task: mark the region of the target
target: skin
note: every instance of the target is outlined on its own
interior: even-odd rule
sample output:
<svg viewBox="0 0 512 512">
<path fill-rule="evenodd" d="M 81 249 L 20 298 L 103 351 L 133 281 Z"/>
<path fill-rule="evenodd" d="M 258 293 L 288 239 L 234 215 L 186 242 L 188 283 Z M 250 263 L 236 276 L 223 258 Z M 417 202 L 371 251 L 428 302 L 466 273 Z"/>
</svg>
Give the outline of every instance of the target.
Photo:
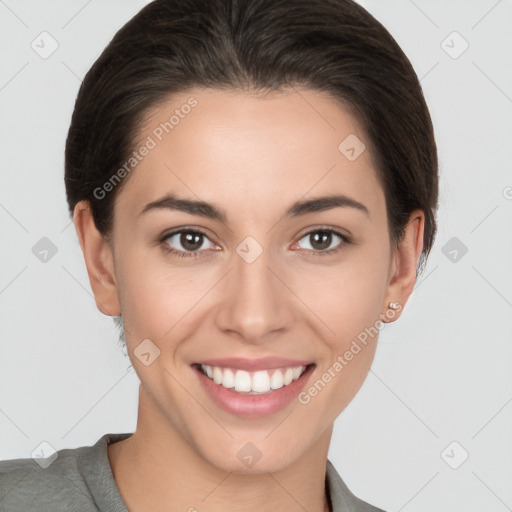
<svg viewBox="0 0 512 512">
<path fill-rule="evenodd" d="M 328 511 L 324 487 L 326 464 L 333 423 L 361 387 L 373 360 L 378 336 L 373 338 L 307 405 L 294 400 L 283 411 L 260 418 L 243 418 L 222 411 L 206 395 L 191 364 L 205 359 L 232 356 L 252 358 L 278 356 L 309 360 L 317 364 L 306 389 L 326 372 L 360 332 L 387 313 L 389 301 L 405 305 L 415 283 L 417 262 L 423 247 L 424 212 L 413 211 L 401 244 L 393 244 L 388 233 L 385 198 L 372 161 L 369 142 L 353 117 L 328 96 L 317 91 L 293 89 L 268 94 L 195 89 L 174 96 L 151 112 L 137 139 L 141 142 L 191 96 L 199 103 L 134 169 L 115 200 L 113 237 L 108 243 L 95 227 L 86 201 L 75 207 L 74 220 L 98 309 L 109 316 L 122 313 L 128 352 L 140 382 L 138 428 L 130 438 L 107 447 L 115 480 L 130 511 L 142 512 L 154 510 L 262 511 Z M 139 215 L 146 205 L 171 192 L 183 198 L 207 201 L 227 213 L 227 223 L 164 208 Z M 352 207 L 336 208 L 288 219 L 282 215 L 294 201 L 333 194 L 344 194 L 366 205 L 368 214 Z M 178 235 L 161 243 L 158 237 L 179 226 L 204 232 L 199 257 L 180 258 L 166 252 L 164 246 L 185 252 Z M 349 161 L 337 147 L 352 132 L 365 143 L 367 149 L 354 161 Z M 133 353 L 143 339 L 149 339 L 160 349 L 160 356 L 146 367 Z M 248 235 L 252 236 L 264 250 L 250 265 L 235 250 Z M 327 227 L 352 237 L 348 245 L 335 236 L 322 247 L 307 233 Z M 236 454 L 249 441 L 263 454 L 251 470 L 242 464 Z M 341 251 L 326 256 L 317 253 L 338 246 Z"/>
</svg>

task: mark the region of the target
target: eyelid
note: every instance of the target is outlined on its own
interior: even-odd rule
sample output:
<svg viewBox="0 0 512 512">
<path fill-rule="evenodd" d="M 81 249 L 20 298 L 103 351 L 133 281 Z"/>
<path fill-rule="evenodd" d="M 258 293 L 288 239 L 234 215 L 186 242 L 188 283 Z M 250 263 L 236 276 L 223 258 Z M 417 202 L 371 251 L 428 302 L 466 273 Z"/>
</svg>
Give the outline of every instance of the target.
<svg viewBox="0 0 512 512">
<path fill-rule="evenodd" d="M 192 232 L 197 234 L 201 234 L 213 242 L 212 237 L 208 234 L 204 228 L 199 228 L 191 226 L 182 226 L 180 227 L 174 228 L 164 232 L 159 238 L 158 240 L 161 242 L 174 235 L 183 232 Z"/>
<path fill-rule="evenodd" d="M 329 225 L 314 225 L 312 226 L 308 226 L 302 234 L 298 236 L 297 240 L 298 240 L 309 234 L 319 231 L 328 231 L 338 235 L 350 241 L 352 240 L 352 236 L 347 232 L 341 228 L 336 227 Z"/>
</svg>

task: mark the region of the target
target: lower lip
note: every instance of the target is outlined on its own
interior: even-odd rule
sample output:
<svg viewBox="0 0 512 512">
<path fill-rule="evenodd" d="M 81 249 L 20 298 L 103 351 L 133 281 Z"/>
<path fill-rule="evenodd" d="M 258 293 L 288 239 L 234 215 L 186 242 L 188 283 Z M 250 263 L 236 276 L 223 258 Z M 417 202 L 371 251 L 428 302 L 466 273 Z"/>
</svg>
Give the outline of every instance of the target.
<svg viewBox="0 0 512 512">
<path fill-rule="evenodd" d="M 293 381 L 288 385 L 269 393 L 258 395 L 252 395 L 236 392 L 217 384 L 201 372 L 197 366 L 193 367 L 199 378 L 201 384 L 213 401 L 223 410 L 234 415 L 247 418 L 254 418 L 267 416 L 275 413 L 283 409 L 292 402 L 295 397 L 300 393 L 313 370 L 315 365 L 313 363 L 307 367 L 305 372 L 297 380 Z"/>
</svg>

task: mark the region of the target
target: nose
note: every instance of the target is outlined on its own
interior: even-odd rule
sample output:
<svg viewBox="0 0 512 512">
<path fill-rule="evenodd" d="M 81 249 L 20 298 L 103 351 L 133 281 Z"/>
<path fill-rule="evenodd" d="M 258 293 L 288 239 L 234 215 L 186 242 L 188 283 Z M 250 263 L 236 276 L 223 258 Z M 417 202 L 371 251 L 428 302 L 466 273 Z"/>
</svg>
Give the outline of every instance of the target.
<svg viewBox="0 0 512 512">
<path fill-rule="evenodd" d="M 245 259 L 243 253 L 234 253 L 231 263 L 232 268 L 224 280 L 222 297 L 220 306 L 217 311 L 216 322 L 218 328 L 225 332 L 238 335 L 241 341 L 252 344 L 263 344 L 280 333 L 282 334 L 291 328 L 294 322 L 293 305 L 293 294 L 286 285 L 286 273 L 277 261 L 271 261 L 270 252 L 264 250 L 255 260 Z"/>
</svg>

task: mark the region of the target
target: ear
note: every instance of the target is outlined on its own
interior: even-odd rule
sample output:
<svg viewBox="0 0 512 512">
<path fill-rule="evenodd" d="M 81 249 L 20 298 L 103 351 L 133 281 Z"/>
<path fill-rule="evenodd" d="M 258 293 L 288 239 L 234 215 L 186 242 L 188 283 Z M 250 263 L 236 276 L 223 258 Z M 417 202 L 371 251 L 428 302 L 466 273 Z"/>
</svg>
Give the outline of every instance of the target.
<svg viewBox="0 0 512 512">
<path fill-rule="evenodd" d="M 404 236 L 393 251 L 391 262 L 388 285 L 383 308 L 385 312 L 381 317 L 384 322 L 391 322 L 396 320 L 400 315 L 408 299 L 414 288 L 417 276 L 417 266 L 423 247 L 424 228 L 425 218 L 424 212 L 418 209 L 412 212 L 404 231 Z M 397 304 L 395 309 L 389 307 L 389 302 Z M 394 313 L 390 315 L 390 308 Z"/>
<path fill-rule="evenodd" d="M 120 314 L 120 308 L 115 277 L 114 259 L 111 248 L 106 240 L 96 227 L 88 201 L 81 201 L 74 207 L 73 220 L 85 261 L 90 283 L 98 309 L 107 316 L 116 316 Z"/>
</svg>

